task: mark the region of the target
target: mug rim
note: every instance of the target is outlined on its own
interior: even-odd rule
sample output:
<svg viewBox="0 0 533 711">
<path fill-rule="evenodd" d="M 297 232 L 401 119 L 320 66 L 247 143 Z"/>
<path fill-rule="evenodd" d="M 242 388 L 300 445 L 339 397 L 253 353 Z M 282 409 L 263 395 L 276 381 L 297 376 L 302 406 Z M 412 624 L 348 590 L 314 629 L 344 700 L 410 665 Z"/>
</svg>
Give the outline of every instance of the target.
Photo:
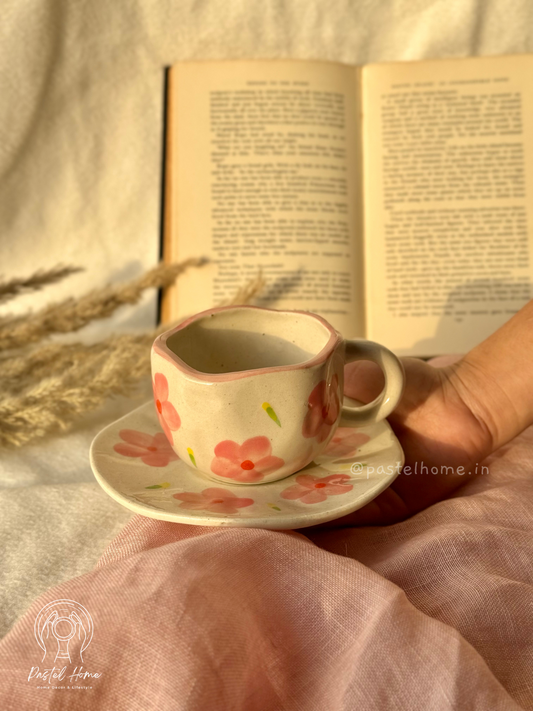
<svg viewBox="0 0 533 711">
<path fill-rule="evenodd" d="M 308 369 L 324 363 L 338 345 L 344 340 L 341 334 L 337 331 L 321 316 L 312 312 L 285 309 L 281 310 L 249 305 L 231 305 L 220 307 L 214 307 L 195 314 L 157 337 L 152 346 L 152 351 L 177 367 L 180 371 L 199 380 L 207 382 L 225 382 L 263 374 Z M 168 339 L 176 333 L 198 320 L 210 315 L 232 310 L 237 311 L 250 309 L 279 314 L 302 315 L 312 318 L 318 321 L 326 328 L 330 335 L 326 344 L 318 353 L 308 360 L 295 364 L 274 366 L 223 373 L 208 373 L 197 370 L 186 363 L 167 346 Z"/>
</svg>

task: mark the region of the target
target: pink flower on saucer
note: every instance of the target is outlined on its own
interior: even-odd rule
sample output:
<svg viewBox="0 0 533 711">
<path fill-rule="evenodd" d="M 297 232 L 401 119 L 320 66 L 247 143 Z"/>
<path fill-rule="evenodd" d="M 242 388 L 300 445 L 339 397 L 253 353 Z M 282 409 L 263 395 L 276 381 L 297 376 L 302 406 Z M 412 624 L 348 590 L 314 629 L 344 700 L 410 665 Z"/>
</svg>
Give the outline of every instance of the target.
<svg viewBox="0 0 533 711">
<path fill-rule="evenodd" d="M 240 498 L 231 492 L 221 488 L 212 487 L 205 489 L 199 493 L 186 492 L 179 494 L 174 494 L 173 498 L 181 500 L 180 508 L 190 510 L 203 510 L 215 513 L 221 513 L 232 514 L 239 513 L 238 509 L 252 505 L 255 501 L 250 498 Z"/>
<path fill-rule="evenodd" d="M 359 432 L 353 428 L 349 427 L 339 427 L 323 453 L 325 455 L 338 458 L 347 457 L 355 454 L 358 448 L 370 440 L 369 436 Z"/>
<path fill-rule="evenodd" d="M 338 379 L 337 374 L 334 374 L 329 387 L 325 379 L 318 383 L 309 396 L 308 401 L 308 411 L 305 417 L 302 428 L 302 435 L 306 438 L 316 438 L 318 444 L 325 441 L 329 435 L 332 427 L 336 422 L 340 412 L 340 403 L 338 389 Z"/>
<path fill-rule="evenodd" d="M 318 477 L 306 474 L 302 474 L 295 477 L 296 483 L 281 492 L 280 497 L 289 500 L 295 500 L 300 499 L 303 503 L 310 504 L 319 503 L 325 501 L 330 495 L 338 495 L 347 493 L 353 489 L 353 485 L 345 483 L 351 478 L 345 474 L 334 474 L 324 477 Z"/>
<path fill-rule="evenodd" d="M 169 389 L 168 382 L 165 376 L 161 373 L 156 373 L 154 377 L 153 386 L 154 398 L 158 417 L 162 428 L 169 442 L 173 445 L 173 438 L 172 431 L 180 430 L 181 422 L 180 417 L 172 403 L 168 401 Z"/>
<path fill-rule="evenodd" d="M 171 447 L 167 439 L 164 434 L 160 432 L 155 435 L 148 434 L 134 430 L 124 429 L 119 432 L 119 436 L 124 442 L 117 443 L 113 446 L 114 451 L 123 456 L 135 458 L 140 458 L 143 463 L 149 466 L 158 467 L 164 467 L 171 461 L 178 459 L 178 457 Z"/>
<path fill-rule="evenodd" d="M 244 483 L 255 483 L 261 481 L 265 475 L 272 473 L 284 465 L 284 459 L 272 456 L 271 444 L 268 438 L 264 436 L 258 436 L 247 440 L 242 445 L 230 440 L 225 440 L 217 444 L 214 451 L 215 457 L 211 463 L 211 471 L 216 475 Z"/>
</svg>

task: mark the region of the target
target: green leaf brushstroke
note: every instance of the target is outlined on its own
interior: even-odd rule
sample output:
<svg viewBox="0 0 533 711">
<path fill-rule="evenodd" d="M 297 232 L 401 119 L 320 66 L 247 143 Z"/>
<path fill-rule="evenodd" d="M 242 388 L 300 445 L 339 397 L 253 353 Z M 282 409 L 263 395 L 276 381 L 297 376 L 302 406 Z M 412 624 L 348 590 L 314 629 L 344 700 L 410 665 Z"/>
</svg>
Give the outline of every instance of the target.
<svg viewBox="0 0 533 711">
<path fill-rule="evenodd" d="M 262 407 L 270 418 L 281 428 L 281 424 L 275 412 L 268 402 L 263 402 Z"/>
<path fill-rule="evenodd" d="M 278 511 L 281 511 L 281 509 L 273 504 L 269 503 L 268 502 L 268 506 Z"/>
</svg>

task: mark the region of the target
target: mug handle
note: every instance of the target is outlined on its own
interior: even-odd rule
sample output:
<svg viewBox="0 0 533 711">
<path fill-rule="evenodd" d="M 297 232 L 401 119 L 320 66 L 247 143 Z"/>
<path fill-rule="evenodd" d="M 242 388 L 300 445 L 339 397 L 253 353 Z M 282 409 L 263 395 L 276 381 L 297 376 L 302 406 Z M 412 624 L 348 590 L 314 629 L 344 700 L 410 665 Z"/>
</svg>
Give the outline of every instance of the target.
<svg viewBox="0 0 533 711">
<path fill-rule="evenodd" d="M 340 425 L 351 425 L 356 424 L 362 426 L 378 422 L 388 416 L 398 404 L 403 392 L 405 376 L 402 363 L 392 352 L 383 346 L 372 341 L 358 340 L 346 340 L 345 344 L 346 350 L 345 363 L 361 360 L 372 361 L 381 367 L 385 377 L 385 385 L 381 393 L 371 402 L 362 406 L 354 407 L 343 405 L 341 416 Z"/>
</svg>

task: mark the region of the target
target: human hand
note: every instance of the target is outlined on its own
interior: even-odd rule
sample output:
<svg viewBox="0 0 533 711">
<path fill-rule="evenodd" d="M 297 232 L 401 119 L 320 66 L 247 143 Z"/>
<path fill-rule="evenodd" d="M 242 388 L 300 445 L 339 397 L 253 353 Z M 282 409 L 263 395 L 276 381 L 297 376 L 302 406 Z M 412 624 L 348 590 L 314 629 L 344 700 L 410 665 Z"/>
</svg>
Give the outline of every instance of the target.
<svg viewBox="0 0 533 711">
<path fill-rule="evenodd" d="M 385 491 L 361 509 L 334 521 L 307 528 L 302 531 L 358 525 L 385 525 L 403 520 L 450 495 L 467 480 L 480 474 L 483 459 L 533 424 L 533 367 L 530 362 L 533 349 L 533 300 L 531 300 L 505 324 L 456 363 L 438 369 L 418 359 L 403 358 L 406 378 L 405 389 L 400 403 L 388 419 L 403 448 L 406 458 L 404 470 Z M 367 362 L 357 362 L 347 365 L 345 372 L 345 394 L 365 402 L 373 400 L 383 387 L 383 376 L 376 366 Z M 437 467 L 437 473 L 408 474 L 418 462 L 418 472 L 422 462 L 431 473 L 431 467 Z"/>
<path fill-rule="evenodd" d="M 472 404 L 472 394 L 468 392 L 460 374 L 461 362 L 442 368 L 436 368 L 419 359 L 403 358 L 406 379 L 404 394 L 395 411 L 388 419 L 405 452 L 405 465 L 402 472 L 389 487 L 370 503 L 353 513 L 327 523 L 302 529 L 306 531 L 357 525 L 387 525 L 403 520 L 448 496 L 460 486 L 481 471 L 481 462 L 492 451 L 493 438 L 489 429 Z M 372 400 L 383 388 L 383 375 L 376 365 L 362 361 L 345 366 L 345 394 L 364 402 Z M 419 473 L 423 462 L 429 473 Z M 419 474 L 406 474 L 413 471 L 417 462 Z M 437 467 L 438 474 L 431 474 L 431 467 Z"/>
</svg>

